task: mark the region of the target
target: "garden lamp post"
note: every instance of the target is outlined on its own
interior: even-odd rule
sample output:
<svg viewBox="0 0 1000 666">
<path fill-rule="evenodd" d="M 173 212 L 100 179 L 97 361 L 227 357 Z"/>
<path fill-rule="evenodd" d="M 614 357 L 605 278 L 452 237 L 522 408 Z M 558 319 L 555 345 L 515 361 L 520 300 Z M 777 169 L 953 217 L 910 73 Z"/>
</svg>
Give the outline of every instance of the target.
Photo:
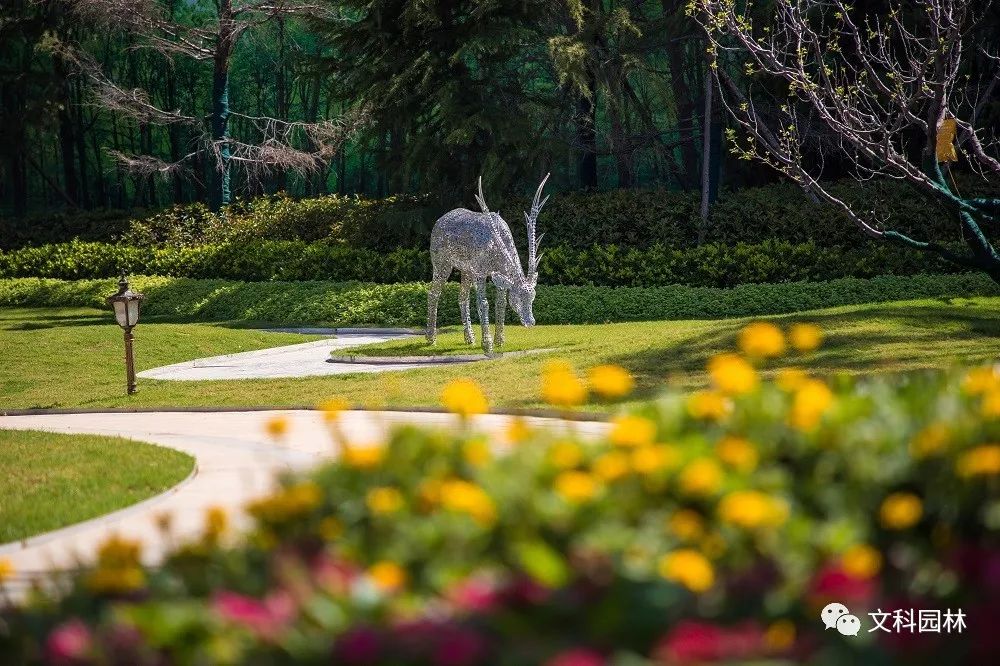
<svg viewBox="0 0 1000 666">
<path fill-rule="evenodd" d="M 127 392 L 130 396 L 137 391 L 134 365 L 133 346 L 133 335 L 132 330 L 139 320 L 140 308 L 144 295 L 131 290 L 124 271 L 119 282 L 119 289 L 117 293 L 110 296 L 105 300 L 113 307 L 117 322 L 124 331 L 126 373 L 127 381 Z"/>
</svg>

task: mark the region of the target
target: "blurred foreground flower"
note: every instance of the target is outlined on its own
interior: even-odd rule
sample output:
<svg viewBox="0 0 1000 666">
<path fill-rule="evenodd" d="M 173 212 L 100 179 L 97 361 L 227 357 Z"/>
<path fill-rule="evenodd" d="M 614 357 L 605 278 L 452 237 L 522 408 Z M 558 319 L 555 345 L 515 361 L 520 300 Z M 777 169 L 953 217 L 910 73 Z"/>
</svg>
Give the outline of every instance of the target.
<svg viewBox="0 0 1000 666">
<path fill-rule="evenodd" d="M 566 408 L 577 406 L 585 402 L 587 395 L 587 388 L 567 362 L 560 360 L 547 362 L 543 369 L 541 396 L 544 401 L 553 406 Z"/>
<path fill-rule="evenodd" d="M 659 561 L 658 569 L 661 576 L 670 581 L 678 583 L 696 593 L 703 592 L 711 588 L 715 580 L 714 570 L 708 559 L 698 551 L 691 549 L 679 549 L 665 555 Z"/>
<path fill-rule="evenodd" d="M 286 435 L 290 427 L 288 418 L 284 415 L 275 415 L 267 420 L 265 424 L 265 430 L 270 437 L 274 439 L 281 439 Z"/>
<path fill-rule="evenodd" d="M 956 462 L 956 471 L 959 476 L 965 478 L 976 476 L 1000 475 L 1000 445 L 992 444 L 976 447 L 962 454 Z"/>
<path fill-rule="evenodd" d="M 394 592 L 403 588 L 406 584 L 408 580 L 408 576 L 406 572 L 402 567 L 395 563 L 390 561 L 380 561 L 369 568 L 368 574 L 377 587 L 386 592 Z"/>
<path fill-rule="evenodd" d="M 96 567 L 88 574 L 85 582 L 88 589 L 98 595 L 124 595 L 140 589 L 146 584 L 146 576 L 141 566 L 140 559 L 142 547 L 139 541 L 126 539 L 114 534 L 104 541 L 99 547 Z"/>
<path fill-rule="evenodd" d="M 332 398 L 319 404 L 318 408 L 323 414 L 324 419 L 328 423 L 334 423 L 339 421 L 342 412 L 350 409 L 350 403 L 346 400 L 342 398 Z"/>
<path fill-rule="evenodd" d="M 809 323 L 797 323 L 792 325 L 789 331 L 789 340 L 793 348 L 800 352 L 805 353 L 813 351 L 820 347 L 823 341 L 823 335 L 822 330 L 819 326 Z"/>
<path fill-rule="evenodd" d="M 774 324 L 767 322 L 755 322 L 745 326 L 739 334 L 738 341 L 740 349 L 748 356 L 755 358 L 771 358 L 779 356 L 785 352 L 785 339 L 780 329 Z"/>
<path fill-rule="evenodd" d="M 591 391 L 602 397 L 609 399 L 618 399 L 629 395 L 634 387 L 634 380 L 631 374 L 623 367 L 611 364 L 595 366 L 588 372 Z"/>
<path fill-rule="evenodd" d="M 625 447 L 635 447 L 652 443 L 656 434 L 656 424 L 648 418 L 632 415 L 616 416 L 612 421 L 609 439 L 614 445 Z"/>
<path fill-rule="evenodd" d="M 707 368 L 715 387 L 724 393 L 732 395 L 737 395 L 750 392 L 757 388 L 759 382 L 757 374 L 753 367 L 743 358 L 735 354 L 727 353 L 716 355 L 708 361 Z"/>
<path fill-rule="evenodd" d="M 815 428 L 824 414 L 830 407 L 834 400 L 834 395 L 827 385 L 820 380 L 812 379 L 806 379 L 795 391 L 790 417 L 790 422 L 792 426 L 800 430 L 807 431 Z"/>
<path fill-rule="evenodd" d="M 450 381 L 443 389 L 441 395 L 441 402 L 448 411 L 464 418 L 474 415 L 483 414 L 488 411 L 488 403 L 478 383 L 468 378 L 461 378 Z"/>
<path fill-rule="evenodd" d="M 919 521 L 923 513 L 923 504 L 917 496 L 908 492 L 898 492 L 888 496 L 881 505 L 879 513 L 882 525 L 891 530 L 903 530 L 913 526 Z"/>
<path fill-rule="evenodd" d="M 8 558 L 0 557 L 0 586 L 6 581 L 12 578 L 15 572 L 15 569 L 12 562 Z"/>
</svg>

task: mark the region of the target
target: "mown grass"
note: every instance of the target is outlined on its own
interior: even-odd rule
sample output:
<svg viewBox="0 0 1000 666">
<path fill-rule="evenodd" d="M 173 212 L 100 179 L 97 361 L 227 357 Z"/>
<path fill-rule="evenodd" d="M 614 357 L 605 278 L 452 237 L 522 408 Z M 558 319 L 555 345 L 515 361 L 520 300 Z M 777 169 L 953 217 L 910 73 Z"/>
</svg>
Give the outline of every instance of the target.
<svg viewBox="0 0 1000 666">
<path fill-rule="evenodd" d="M 454 377 L 469 376 L 482 383 L 495 409 L 538 408 L 539 374 L 546 360 L 563 356 L 581 370 L 600 363 L 617 363 L 629 369 L 637 378 L 636 399 L 650 396 L 669 380 L 683 387 L 699 386 L 707 381 L 702 370 L 706 359 L 719 351 L 732 349 L 737 332 L 749 319 L 671 321 L 589 325 L 541 326 L 530 329 L 509 325 L 507 350 L 552 348 L 556 351 L 471 364 L 441 366 L 399 373 L 360 374 L 292 379 L 180 382 L 140 380 L 140 393 L 128 398 L 123 393 L 121 334 L 107 313 L 89 309 L 0 309 L 0 407 L 310 406 L 330 396 L 340 396 L 357 405 L 372 407 L 436 406 L 441 388 Z M 897 372 L 994 361 L 1000 354 L 1000 297 L 924 300 L 825 309 L 768 318 L 783 324 L 804 320 L 821 324 L 828 338 L 820 352 L 804 357 L 788 357 L 771 366 L 797 365 L 821 374 Z M 137 362 L 139 370 L 200 357 L 305 341 L 312 337 L 247 330 L 244 323 L 173 323 L 153 319 L 136 328 Z M 468 353 L 459 328 L 445 329 L 433 350 L 420 338 L 358 349 L 353 353 L 386 354 Z M 584 409 L 601 412 L 615 406 L 593 402 Z"/>
<path fill-rule="evenodd" d="M 42 432 L 0 430 L 0 524 L 0 543 L 6 543 L 85 520 L 128 506 L 163 491 L 182 480 L 191 472 L 194 462 L 190 456 L 166 448 L 119 438 L 81 435 L 65 435 Z"/>
</svg>

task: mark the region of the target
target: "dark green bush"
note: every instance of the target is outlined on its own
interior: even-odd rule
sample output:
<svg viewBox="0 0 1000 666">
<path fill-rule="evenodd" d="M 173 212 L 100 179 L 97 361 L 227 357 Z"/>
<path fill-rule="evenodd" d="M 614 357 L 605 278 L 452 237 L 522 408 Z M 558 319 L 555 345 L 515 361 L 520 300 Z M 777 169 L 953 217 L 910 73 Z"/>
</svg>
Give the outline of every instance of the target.
<svg viewBox="0 0 1000 666">
<path fill-rule="evenodd" d="M 143 245 L 134 246 L 77 242 L 0 252 L 0 277 L 45 277 L 71 279 L 111 277 L 121 272 L 196 278 L 214 278 L 253 281 L 286 280 L 321 280 L 390 283 L 430 280 L 430 254 L 424 249 L 399 249 L 387 253 L 319 242 L 285 241 L 260 241 L 187 247 Z M 752 283 L 834 279 L 844 277 L 870 277 L 887 274 L 909 275 L 927 272 L 953 272 L 958 269 L 914 250 L 869 242 L 850 248 L 824 248 L 812 243 L 794 244 L 782 241 L 768 241 L 755 245 L 737 244 L 733 246 L 710 244 L 684 250 L 658 246 L 642 249 L 600 245 L 584 250 L 562 247 L 550 247 L 542 259 L 540 280 L 544 284 L 652 287 L 674 284 L 723 287 Z"/>
<path fill-rule="evenodd" d="M 121 238 L 128 244 L 186 246 L 267 240 L 324 241 L 383 252 L 401 248 L 426 249 L 434 220 L 447 209 L 462 202 L 437 202 L 428 197 L 402 195 L 377 200 L 335 195 L 299 200 L 279 195 L 238 202 L 216 215 L 199 204 L 177 206 L 148 216 L 136 215 L 130 227 L 120 213 L 90 213 L 77 217 L 62 215 L 19 222 L 0 221 L 0 249 L 66 241 L 76 236 L 85 240 L 111 240 Z M 540 221 L 548 246 L 586 250 L 596 245 L 643 248 L 659 245 L 671 248 L 695 247 L 699 220 L 697 193 L 654 190 L 617 190 L 606 192 L 554 193 Z M 731 245 L 778 240 L 796 244 L 812 242 L 823 248 L 866 244 L 865 237 L 833 206 L 812 202 L 795 184 L 783 183 L 722 193 L 712 208 L 706 241 Z M 877 210 L 889 227 L 941 242 L 961 242 L 957 221 L 901 183 L 844 181 L 830 186 L 833 193 L 863 211 Z M 498 199 L 490 201 L 504 214 L 522 247 L 524 228 L 521 213 L 529 202 L 524 198 Z M 975 179 L 958 179 L 963 194 L 988 193 L 990 185 Z"/>
<path fill-rule="evenodd" d="M 761 316 L 836 306 L 921 298 L 939 298 L 1000 295 L 1000 287 L 982 274 L 964 274 L 841 280 L 779 284 L 746 285 L 730 289 L 683 287 L 631 288 L 540 286 L 535 304 L 536 320 L 542 324 L 576 324 L 633 321 Z M 426 283 L 383 285 L 363 283 L 307 282 L 278 282 L 256 283 L 159 277 L 135 277 L 132 285 L 145 293 L 144 315 L 207 320 L 247 320 L 289 325 L 384 326 L 423 326 L 426 321 Z M 0 306 L 68 307 L 73 306 L 105 307 L 104 298 L 115 290 L 114 279 L 71 281 L 28 278 L 0 280 Z M 458 324 L 458 284 L 449 284 L 441 301 L 439 319 L 443 324 Z"/>
</svg>

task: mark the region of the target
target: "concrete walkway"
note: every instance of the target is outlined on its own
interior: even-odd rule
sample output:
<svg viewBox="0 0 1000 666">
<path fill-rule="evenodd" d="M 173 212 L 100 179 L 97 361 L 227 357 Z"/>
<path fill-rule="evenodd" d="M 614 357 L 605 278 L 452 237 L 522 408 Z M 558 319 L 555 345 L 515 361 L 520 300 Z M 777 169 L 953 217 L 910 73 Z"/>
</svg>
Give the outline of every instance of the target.
<svg viewBox="0 0 1000 666">
<path fill-rule="evenodd" d="M 0 545 L 0 556 L 11 559 L 17 571 L 14 593 L 24 590 L 30 581 L 48 572 L 73 568 L 91 561 L 97 545 L 112 532 L 144 542 L 144 560 L 152 565 L 161 559 L 171 544 L 200 535 L 206 508 L 216 505 L 228 510 L 238 524 L 246 520 L 241 510 L 247 502 L 266 493 L 273 487 L 276 472 L 310 468 L 335 453 L 321 413 L 303 410 L 293 411 L 222 412 L 202 413 L 164 412 L 42 415 L 0 417 L 0 429 L 27 429 L 66 433 L 120 436 L 169 447 L 192 455 L 196 461 L 196 473 L 170 491 L 134 506 L 86 522 L 27 539 L 22 542 Z M 379 442 L 394 425 L 407 424 L 435 427 L 455 427 L 453 415 L 432 413 L 345 411 L 341 425 L 350 440 L 358 445 Z M 532 417 L 526 420 L 534 427 L 560 431 L 571 429 L 582 436 L 595 436 L 606 430 L 606 423 L 574 422 Z M 486 415 L 476 418 L 474 427 L 503 443 L 512 416 Z M 264 434 L 265 423 L 278 414 L 287 416 L 290 426 L 287 436 L 277 443 Z M 164 514 L 172 516 L 172 532 L 166 535 L 156 527 L 157 517 Z"/>
<path fill-rule="evenodd" d="M 417 362 L 395 363 L 329 363 L 330 351 L 400 339 L 419 337 L 415 334 L 398 330 L 324 329 L 275 329 L 281 332 L 295 332 L 337 335 L 330 339 L 266 349 L 198 359 L 152 369 L 137 373 L 140 378 L 189 381 L 206 380 L 283 378 L 379 372 L 427 367 L 427 363 Z"/>
</svg>

